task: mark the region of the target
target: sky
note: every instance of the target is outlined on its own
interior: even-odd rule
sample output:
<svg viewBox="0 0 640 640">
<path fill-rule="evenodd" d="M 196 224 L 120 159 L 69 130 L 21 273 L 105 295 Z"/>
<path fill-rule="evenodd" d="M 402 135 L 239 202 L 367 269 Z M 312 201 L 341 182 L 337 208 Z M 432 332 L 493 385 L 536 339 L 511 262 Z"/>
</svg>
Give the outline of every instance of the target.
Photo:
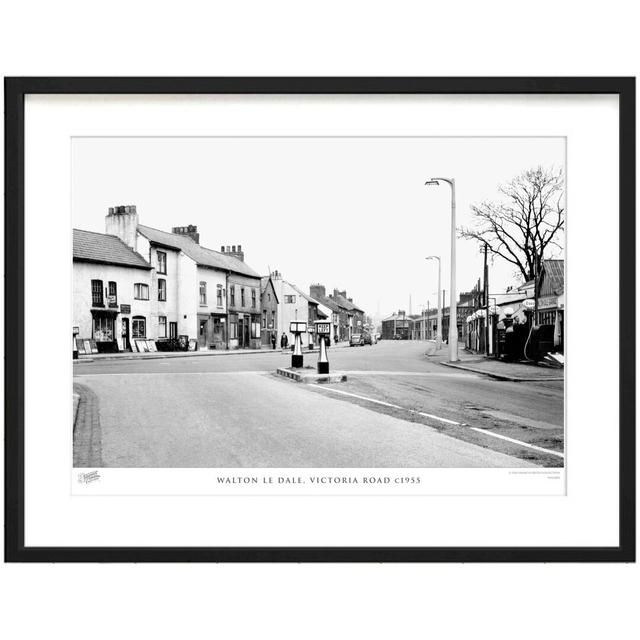
<svg viewBox="0 0 640 640">
<path fill-rule="evenodd" d="M 174 226 L 197 225 L 202 245 L 219 251 L 222 245 L 242 245 L 246 263 L 264 276 L 274 269 L 306 292 L 312 283 L 325 284 L 328 293 L 340 288 L 369 314 L 382 318 L 400 309 L 419 314 L 424 305 L 437 306 L 437 262 L 424 260 L 429 254 L 442 256 L 442 287 L 449 302 L 451 217 L 449 186 L 424 186 L 430 177 L 456 178 L 457 226 L 471 225 L 470 204 L 499 198 L 498 185 L 535 166 L 565 168 L 565 138 L 558 137 L 435 138 L 431 137 L 399 138 L 72 138 L 72 227 L 104 233 L 108 206 L 136 205 L 141 224 L 168 231 Z M 476 242 L 457 239 L 457 291 L 468 291 L 482 276 L 483 258 Z M 521 284 L 512 266 L 497 257 L 490 265 L 490 293 L 504 292 L 507 286 Z"/>
</svg>

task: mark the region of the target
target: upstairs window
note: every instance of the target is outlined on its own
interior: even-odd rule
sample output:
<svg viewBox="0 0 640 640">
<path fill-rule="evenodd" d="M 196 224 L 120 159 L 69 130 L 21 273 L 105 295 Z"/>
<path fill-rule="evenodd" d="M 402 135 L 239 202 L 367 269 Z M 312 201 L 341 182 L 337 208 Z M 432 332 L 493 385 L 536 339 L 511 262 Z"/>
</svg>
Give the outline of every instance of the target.
<svg viewBox="0 0 640 640">
<path fill-rule="evenodd" d="M 218 308 L 222 308 L 223 306 L 223 290 L 222 285 L 217 285 L 216 294 L 216 304 Z"/>
<path fill-rule="evenodd" d="M 294 295 L 286 295 L 285 294 L 284 299 L 285 304 L 295 304 L 296 300 L 296 296 Z"/>
<path fill-rule="evenodd" d="M 110 307 L 117 307 L 117 283 L 111 280 L 108 284 L 108 303 Z"/>
<path fill-rule="evenodd" d="M 200 305 L 204 306 L 207 305 L 207 286 L 206 282 L 202 281 L 201 280 L 199 287 L 199 295 Z"/>
<path fill-rule="evenodd" d="M 166 267 L 166 253 L 162 251 L 157 251 L 157 269 L 159 274 L 167 274 Z"/>
<path fill-rule="evenodd" d="M 104 301 L 103 280 L 91 280 L 92 306 L 96 307 L 100 307 L 104 306 Z"/>
<path fill-rule="evenodd" d="M 158 279 L 158 301 L 166 301 L 166 280 L 164 279 Z"/>
<path fill-rule="evenodd" d="M 230 306 L 235 307 L 235 285 L 231 285 L 230 290 Z"/>
<path fill-rule="evenodd" d="M 244 307 L 245 305 L 245 291 L 244 287 L 241 287 L 240 294 L 241 292 L 241 307 Z"/>
<path fill-rule="evenodd" d="M 134 283 L 134 299 L 141 300 L 149 300 L 149 285 L 142 283 Z"/>
<path fill-rule="evenodd" d="M 254 289 L 251 290 L 252 300 L 251 306 L 254 310 L 256 307 L 256 290 Z"/>
</svg>

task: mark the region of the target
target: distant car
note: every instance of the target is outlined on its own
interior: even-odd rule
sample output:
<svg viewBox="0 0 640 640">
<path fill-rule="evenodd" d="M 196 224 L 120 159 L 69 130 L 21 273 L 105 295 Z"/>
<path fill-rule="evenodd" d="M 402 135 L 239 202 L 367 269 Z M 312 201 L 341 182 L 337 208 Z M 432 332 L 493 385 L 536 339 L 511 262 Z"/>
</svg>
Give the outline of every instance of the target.
<svg viewBox="0 0 640 640">
<path fill-rule="evenodd" d="M 363 333 L 362 336 L 362 340 L 361 345 L 363 346 L 369 344 L 367 345 L 372 345 L 373 343 L 372 337 L 370 333 Z"/>
<path fill-rule="evenodd" d="M 362 334 L 352 334 L 351 338 L 349 343 L 350 347 L 355 346 L 361 346 L 365 343 L 363 343 L 363 338 Z"/>
</svg>

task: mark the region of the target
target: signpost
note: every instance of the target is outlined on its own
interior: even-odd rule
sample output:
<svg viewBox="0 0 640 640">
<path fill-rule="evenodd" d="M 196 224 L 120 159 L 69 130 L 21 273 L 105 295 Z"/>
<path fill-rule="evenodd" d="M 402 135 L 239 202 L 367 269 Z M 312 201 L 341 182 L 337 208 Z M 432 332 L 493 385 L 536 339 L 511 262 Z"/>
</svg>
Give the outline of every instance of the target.
<svg viewBox="0 0 640 640">
<path fill-rule="evenodd" d="M 331 323 L 324 321 L 315 321 L 315 329 L 320 341 L 320 347 L 319 358 L 317 364 L 317 370 L 318 374 L 329 374 L 329 363 L 327 355 L 326 342 L 326 337 L 330 335 L 331 329 Z"/>
<path fill-rule="evenodd" d="M 301 334 L 307 332 L 307 323 L 303 321 L 292 321 L 290 324 L 290 332 L 295 335 L 294 348 L 291 363 L 292 368 L 303 368 L 303 358 L 301 342 Z"/>
</svg>

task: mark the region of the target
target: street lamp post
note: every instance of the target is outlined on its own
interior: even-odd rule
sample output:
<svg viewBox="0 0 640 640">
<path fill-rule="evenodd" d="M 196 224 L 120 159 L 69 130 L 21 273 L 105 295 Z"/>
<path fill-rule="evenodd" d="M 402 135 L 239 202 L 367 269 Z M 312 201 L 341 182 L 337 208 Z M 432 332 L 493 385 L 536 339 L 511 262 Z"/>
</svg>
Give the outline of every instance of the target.
<svg viewBox="0 0 640 640">
<path fill-rule="evenodd" d="M 440 256 L 428 256 L 426 260 L 434 259 L 438 261 L 438 309 L 437 316 L 436 339 L 436 345 L 437 349 L 440 349 L 442 345 L 442 317 L 441 294 L 441 261 Z"/>
<path fill-rule="evenodd" d="M 452 363 L 458 360 L 458 341 L 457 318 L 457 301 L 456 278 L 456 221 L 455 198 L 455 178 L 433 178 L 424 183 L 427 185 L 434 185 L 439 186 L 440 181 L 448 183 L 451 188 L 451 254 L 450 277 L 450 292 L 449 337 L 449 359 Z"/>
</svg>

